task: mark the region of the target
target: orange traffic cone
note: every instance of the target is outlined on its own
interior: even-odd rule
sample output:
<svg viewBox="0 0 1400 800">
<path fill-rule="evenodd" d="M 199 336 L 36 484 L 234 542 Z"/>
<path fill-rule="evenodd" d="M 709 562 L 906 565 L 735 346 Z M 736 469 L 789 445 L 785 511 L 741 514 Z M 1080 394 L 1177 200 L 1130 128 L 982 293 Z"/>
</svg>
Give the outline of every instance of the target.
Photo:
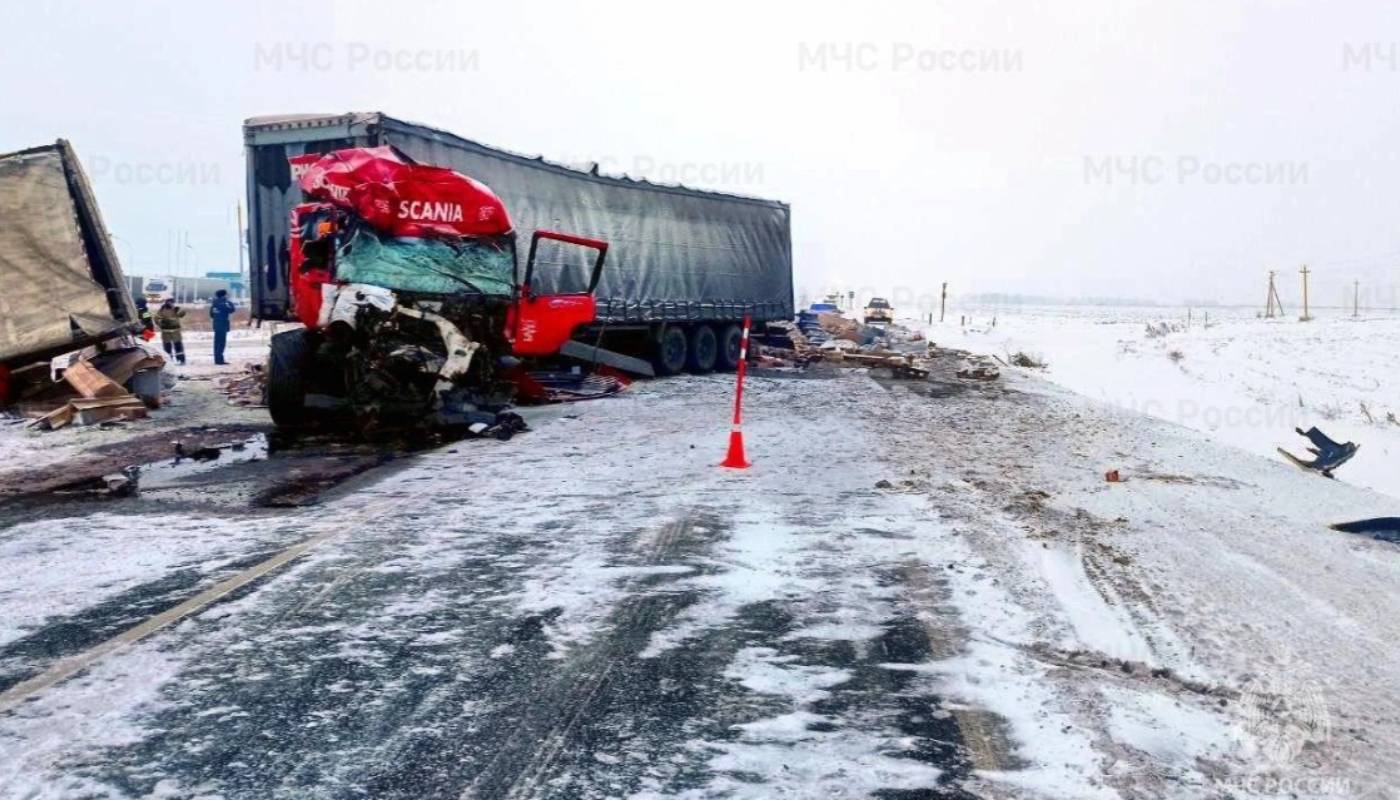
<svg viewBox="0 0 1400 800">
<path fill-rule="evenodd" d="M 729 442 L 728 452 L 725 459 L 719 466 L 736 469 L 747 469 L 751 464 L 746 460 L 741 424 L 742 424 L 741 407 L 750 325 L 750 318 L 747 314 L 744 319 L 737 372 L 735 403 L 732 427 Z"/>
<path fill-rule="evenodd" d="M 737 428 L 730 433 L 728 452 L 725 459 L 719 466 L 737 469 L 745 469 L 752 465 L 746 460 L 742 430 Z"/>
</svg>

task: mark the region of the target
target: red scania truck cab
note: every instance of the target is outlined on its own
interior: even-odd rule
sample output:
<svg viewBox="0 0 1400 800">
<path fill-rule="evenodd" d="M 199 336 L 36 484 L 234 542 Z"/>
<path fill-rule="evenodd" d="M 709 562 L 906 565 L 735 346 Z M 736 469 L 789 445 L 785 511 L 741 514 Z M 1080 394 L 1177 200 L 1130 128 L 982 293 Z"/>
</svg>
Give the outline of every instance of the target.
<svg viewBox="0 0 1400 800">
<path fill-rule="evenodd" d="M 421 424 L 493 428 L 525 380 L 522 360 L 557 357 L 579 328 L 596 320 L 594 297 L 608 249 L 606 242 L 550 231 L 533 233 L 523 271 L 519 267 L 516 236 L 503 203 L 487 186 L 450 170 L 418 164 L 390 147 L 350 149 L 292 159 L 293 174 L 308 200 L 291 211 L 289 284 L 292 308 L 303 327 L 273 336 L 268 378 L 270 411 L 278 427 L 295 428 L 350 413 L 361 429 Z M 533 288 L 534 263 L 542 243 L 555 247 L 583 247 L 596 253 L 587 282 L 575 291 L 539 295 Z"/>
</svg>

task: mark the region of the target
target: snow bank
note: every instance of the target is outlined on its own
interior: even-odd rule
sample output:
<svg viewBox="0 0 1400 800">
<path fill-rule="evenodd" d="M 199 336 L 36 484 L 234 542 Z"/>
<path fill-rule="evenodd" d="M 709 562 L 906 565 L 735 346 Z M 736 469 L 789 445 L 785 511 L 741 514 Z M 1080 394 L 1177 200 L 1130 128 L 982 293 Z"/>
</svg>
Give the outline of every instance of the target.
<svg viewBox="0 0 1400 800">
<path fill-rule="evenodd" d="M 1019 351 L 1035 355 L 1048 364 L 1042 374 L 1051 381 L 1089 397 L 1205 432 L 1216 440 L 1276 460 L 1279 446 L 1306 457 L 1305 442 L 1293 429 L 1317 426 L 1337 441 L 1355 441 L 1362 446 L 1355 458 L 1337 472 L 1338 479 L 1400 497 L 1400 315 L 1368 315 L 1356 321 L 1336 311 L 1303 324 L 1294 318 L 1262 320 L 1251 309 L 1196 309 L 1189 328 L 1183 311 L 1156 309 L 1007 307 L 974 312 L 975 323 L 963 328 L 955 317 L 948 323 L 922 327 L 935 343 L 1006 357 Z M 1149 335 L 1148 325 L 1165 322 L 1173 329 L 1162 335 Z"/>
</svg>

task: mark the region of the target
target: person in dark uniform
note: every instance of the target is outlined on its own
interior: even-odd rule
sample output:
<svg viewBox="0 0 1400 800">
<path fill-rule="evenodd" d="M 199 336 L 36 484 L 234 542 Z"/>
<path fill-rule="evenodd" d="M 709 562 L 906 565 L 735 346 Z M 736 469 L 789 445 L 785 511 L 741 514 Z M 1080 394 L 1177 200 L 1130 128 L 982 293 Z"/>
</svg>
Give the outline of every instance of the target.
<svg viewBox="0 0 1400 800">
<path fill-rule="evenodd" d="M 156 321 L 160 331 L 165 352 L 176 359 L 180 365 L 187 363 L 182 339 L 182 319 L 185 315 L 184 310 L 176 306 L 173 299 L 166 299 L 156 314 Z"/>
<path fill-rule="evenodd" d="M 228 332 L 231 326 L 230 318 L 237 309 L 236 304 L 229 300 L 227 290 L 221 289 L 216 292 L 209 309 L 214 335 L 214 362 L 217 366 L 226 364 L 225 353 Z"/>
</svg>

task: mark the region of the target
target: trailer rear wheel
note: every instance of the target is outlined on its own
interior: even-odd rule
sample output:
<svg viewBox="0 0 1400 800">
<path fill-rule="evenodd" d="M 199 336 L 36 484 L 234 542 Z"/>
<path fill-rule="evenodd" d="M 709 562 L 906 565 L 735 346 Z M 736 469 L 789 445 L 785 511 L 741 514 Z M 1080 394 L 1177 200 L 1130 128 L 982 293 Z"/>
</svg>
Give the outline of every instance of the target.
<svg viewBox="0 0 1400 800">
<path fill-rule="evenodd" d="M 742 338 L 742 328 L 737 324 L 731 324 L 725 327 L 720 337 L 716 362 L 716 368 L 727 372 L 736 370 L 740 361 Z"/>
<path fill-rule="evenodd" d="M 306 421 L 305 405 L 307 373 L 310 359 L 310 345 L 305 328 L 280 333 L 272 337 L 267 374 L 267 399 L 269 411 L 275 425 L 280 428 L 288 429 L 302 427 Z"/>
<path fill-rule="evenodd" d="M 655 368 L 657 374 L 662 376 L 679 374 L 686 367 L 688 352 L 688 338 L 684 329 L 675 326 L 667 325 L 662 330 L 656 342 L 656 348 L 653 360 Z"/>
<path fill-rule="evenodd" d="M 710 372 L 714 369 L 718 354 L 718 343 L 716 335 L 712 327 L 708 325 L 698 325 L 691 330 L 689 345 L 689 355 L 687 361 L 687 366 L 690 372 L 701 374 Z"/>
</svg>

